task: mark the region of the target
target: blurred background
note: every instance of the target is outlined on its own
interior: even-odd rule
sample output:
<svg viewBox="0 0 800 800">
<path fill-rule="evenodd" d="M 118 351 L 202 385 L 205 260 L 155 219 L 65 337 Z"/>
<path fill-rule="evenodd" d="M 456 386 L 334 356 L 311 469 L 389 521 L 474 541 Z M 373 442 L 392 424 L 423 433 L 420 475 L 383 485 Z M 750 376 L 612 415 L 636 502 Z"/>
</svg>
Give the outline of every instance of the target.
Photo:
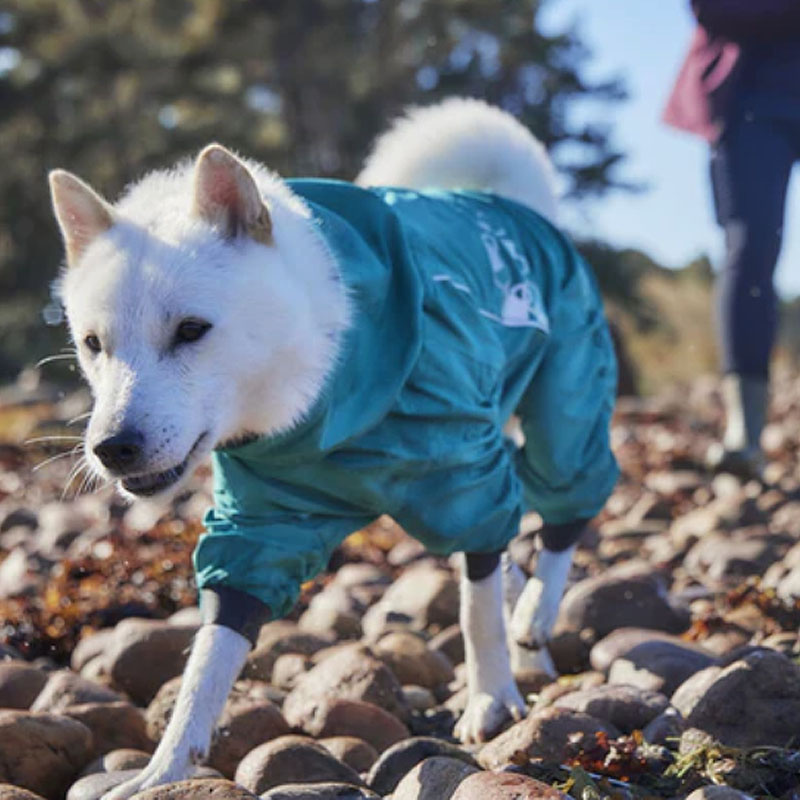
<svg viewBox="0 0 800 800">
<path fill-rule="evenodd" d="M 710 308 L 711 266 L 721 252 L 707 188 L 705 144 L 663 127 L 660 113 L 693 28 L 687 2 L 645 3 L 635 0 L 542 0 L 538 3 L 515 0 L 170 0 L 6 0 L 0 12 L 0 351 L 0 384 L 14 381 L 27 366 L 68 346 L 59 308 L 49 293 L 61 259 L 61 246 L 49 204 L 45 172 L 57 165 L 78 173 L 110 199 L 147 170 L 168 165 L 214 139 L 266 163 L 285 176 L 354 177 L 374 135 L 407 104 L 432 102 L 451 93 L 481 97 L 512 111 L 547 145 L 559 171 L 565 223 L 595 268 L 615 322 L 636 369 L 638 390 L 648 393 L 670 382 L 714 370 L 716 361 Z M 794 201 L 788 211 L 789 235 L 779 276 L 786 315 L 779 358 L 792 359 L 799 348 L 800 326 L 791 324 L 800 274 L 791 274 L 800 246 L 790 227 L 800 210 Z M 50 382 L 77 379 L 69 360 L 49 363 L 42 374 Z"/>
</svg>

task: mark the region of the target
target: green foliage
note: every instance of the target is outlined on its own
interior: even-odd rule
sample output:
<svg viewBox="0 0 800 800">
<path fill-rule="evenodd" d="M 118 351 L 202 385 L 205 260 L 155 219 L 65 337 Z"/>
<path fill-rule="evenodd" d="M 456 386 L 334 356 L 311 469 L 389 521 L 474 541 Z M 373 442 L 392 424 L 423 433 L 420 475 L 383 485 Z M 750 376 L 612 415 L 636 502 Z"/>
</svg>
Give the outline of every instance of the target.
<svg viewBox="0 0 800 800">
<path fill-rule="evenodd" d="M 283 174 L 353 178 L 375 134 L 408 103 L 429 103 L 450 93 L 483 97 L 514 112 L 546 143 L 567 180 L 569 195 L 599 194 L 614 183 L 621 154 L 612 147 L 605 127 L 573 125 L 566 111 L 576 98 L 618 101 L 624 94 L 617 80 L 592 86 L 580 74 L 588 54 L 573 33 L 547 38 L 534 28 L 539 3 L 511 0 L 111 0 L 7 0 L 0 15 L 0 108 L 0 293 L 7 300 L 18 297 L 44 304 L 61 252 L 44 181 L 47 169 L 65 166 L 112 198 L 141 173 L 193 153 L 214 139 L 266 163 Z M 0 366 L 6 375 L 18 358 L 7 353 Z M 42 324 L 38 316 L 28 322 L 30 331 Z"/>
</svg>

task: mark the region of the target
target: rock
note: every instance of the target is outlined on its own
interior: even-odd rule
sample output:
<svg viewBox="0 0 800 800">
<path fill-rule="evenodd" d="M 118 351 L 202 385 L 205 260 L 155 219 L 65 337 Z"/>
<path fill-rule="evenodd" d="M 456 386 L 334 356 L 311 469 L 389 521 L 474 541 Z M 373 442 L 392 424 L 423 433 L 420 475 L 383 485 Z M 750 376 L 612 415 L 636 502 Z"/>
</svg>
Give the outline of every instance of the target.
<svg viewBox="0 0 800 800">
<path fill-rule="evenodd" d="M 461 760 L 439 756 L 435 756 L 424 760 L 412 768 L 400 781 L 392 795 L 392 800 L 450 800 L 461 782 L 479 771 L 475 767 Z"/>
<path fill-rule="evenodd" d="M 21 787 L 3 783 L 0 786 L 0 800 L 44 800 L 41 796 Z"/>
<path fill-rule="evenodd" d="M 800 598 L 800 566 L 795 566 L 781 578 L 776 588 L 778 597 L 785 602 L 791 603 Z"/>
<path fill-rule="evenodd" d="M 388 554 L 387 560 L 390 565 L 399 567 L 408 565 L 425 557 L 427 552 L 423 544 L 417 540 L 410 537 L 406 536 L 391 549 Z"/>
<path fill-rule="evenodd" d="M 360 736 L 367 740 L 380 752 L 399 741 L 408 737 L 409 732 L 405 725 L 394 716 L 383 709 L 371 703 L 360 701 L 332 698 L 316 705 L 312 713 L 303 720 L 303 731 L 316 738 L 338 736 Z"/>
<path fill-rule="evenodd" d="M 44 671 L 25 662 L 8 662 L 0 664 L 0 708 L 13 709 L 25 709 L 29 708 L 41 691 L 48 679 L 48 674 Z"/>
<path fill-rule="evenodd" d="M 409 567 L 388 589 L 380 602 L 387 609 L 407 616 L 411 619 L 413 627 L 421 629 L 434 625 L 444 628 L 457 622 L 459 611 L 459 593 L 457 583 L 449 571 L 427 565 Z"/>
<path fill-rule="evenodd" d="M 434 737 L 413 737 L 400 742 L 384 752 L 372 767 L 367 778 L 367 784 L 380 795 L 388 795 L 393 792 L 402 778 L 415 766 L 425 760 L 434 757 L 440 757 L 459 760 L 472 767 L 477 768 L 477 763 L 471 754 L 455 745 Z"/>
<path fill-rule="evenodd" d="M 562 630 L 551 637 L 547 647 L 556 669 L 559 674 L 575 674 L 586 670 L 590 667 L 589 656 L 594 639 L 594 632 L 590 630 L 580 631 Z"/>
<path fill-rule="evenodd" d="M 670 701 L 663 694 L 626 685 L 607 684 L 597 687 L 573 692 L 555 700 L 554 707 L 565 708 L 584 713 L 610 723 L 624 733 L 629 733 L 644 726 L 668 707 Z"/>
<path fill-rule="evenodd" d="M 434 636 L 428 643 L 428 647 L 435 652 L 440 652 L 448 659 L 451 664 L 458 664 L 463 662 L 465 657 L 463 636 L 459 624 L 454 624 L 444 629 Z"/>
<path fill-rule="evenodd" d="M 266 681 L 271 680 L 275 663 L 280 656 L 287 653 L 298 653 L 305 656 L 310 656 L 331 644 L 332 639 L 305 632 L 301 632 L 293 622 L 277 621 L 263 626 L 256 645 L 248 657 L 242 675 L 248 678 Z"/>
<path fill-rule="evenodd" d="M 403 632 L 397 631 L 388 634 L 379 639 L 372 649 L 376 656 L 388 666 L 401 684 L 413 684 L 435 689 L 452 681 L 454 677 L 452 665 L 443 654 L 429 649 L 423 639 L 409 631 Z"/>
<path fill-rule="evenodd" d="M 700 539 L 690 550 L 684 560 L 684 566 L 690 574 L 699 580 L 711 581 L 717 584 L 729 584 L 734 585 L 744 577 L 752 575 L 762 575 L 770 565 L 780 557 L 780 543 L 769 531 L 766 526 L 757 526 L 753 528 L 742 528 L 732 532 L 714 532 Z"/>
<path fill-rule="evenodd" d="M 114 750 L 125 748 L 151 752 L 155 746 L 147 734 L 144 716 L 141 710 L 126 702 L 117 702 L 113 703 L 91 703 L 69 706 L 61 711 L 63 715 L 82 723 L 92 731 L 94 744 L 92 758 L 96 758 Z"/>
<path fill-rule="evenodd" d="M 38 524 L 38 515 L 32 510 L 22 507 L 18 507 L 8 511 L 0 522 L 0 532 L 5 532 L 16 526 L 21 526 L 26 528 L 30 531 L 36 530 Z"/>
<path fill-rule="evenodd" d="M 33 595 L 40 591 L 42 581 L 35 568 L 34 559 L 30 558 L 23 546 L 16 546 L 0 563 L 0 598 L 7 598 L 20 596 Z"/>
<path fill-rule="evenodd" d="M 261 795 L 261 800 L 380 800 L 379 796 L 365 788 L 356 786 L 351 784 L 326 782 L 322 783 L 289 784 L 277 787 Z"/>
<path fill-rule="evenodd" d="M 206 800 L 255 800 L 256 796 L 229 781 L 214 777 L 208 776 L 208 770 L 200 769 L 197 777 L 177 782 L 173 782 L 135 793 L 136 800 L 197 800 L 202 797 Z M 107 791 L 137 775 L 139 770 L 125 770 L 120 772 L 92 775 L 78 781 L 70 790 L 66 800 L 100 800 Z"/>
<path fill-rule="evenodd" d="M 688 713 L 702 698 L 707 690 L 722 671 L 722 667 L 717 665 L 708 667 L 693 674 L 674 691 L 671 697 L 671 703 L 681 713 Z"/>
<path fill-rule="evenodd" d="M 142 791 L 135 795 L 136 800 L 198 800 L 202 798 L 206 800 L 255 800 L 255 796 L 241 787 L 230 781 L 210 777 L 186 780 Z"/>
<path fill-rule="evenodd" d="M 393 631 L 401 631 L 409 629 L 413 625 L 413 620 L 409 615 L 402 612 L 392 610 L 381 601 L 371 606 L 363 616 L 361 621 L 364 641 L 375 642 L 382 636 Z"/>
<path fill-rule="evenodd" d="M 236 771 L 235 780 L 244 787 L 258 794 L 287 783 L 299 783 L 340 782 L 363 786 L 363 782 L 354 770 L 337 760 L 322 746 L 305 736 L 288 735 L 263 744 L 250 751 L 240 763 Z"/>
<path fill-rule="evenodd" d="M 469 776 L 460 783 L 450 800 L 539 800 L 572 800 L 569 796 L 543 782 L 521 774 L 489 772 L 479 772 Z"/>
<path fill-rule="evenodd" d="M 612 664 L 609 671 L 609 682 L 630 684 L 646 690 L 650 690 L 670 695 L 674 692 L 676 688 L 693 674 L 714 664 L 716 660 L 712 655 L 697 647 L 679 641 L 655 640 L 640 643 L 629 650 L 624 657 L 616 659 Z"/>
<path fill-rule="evenodd" d="M 102 657 L 114 636 L 114 629 L 102 629 L 89 636 L 86 636 L 79 641 L 71 654 L 70 663 L 71 669 L 78 673 L 93 659 Z"/>
<path fill-rule="evenodd" d="M 573 676 L 567 679 L 563 678 L 550 682 L 538 692 L 534 706 L 535 710 L 554 705 L 558 699 L 571 693 L 604 685 L 605 681 L 605 676 L 597 672 L 588 672 Z"/>
<path fill-rule="evenodd" d="M 314 714 L 316 707 L 331 699 L 340 699 L 370 702 L 401 718 L 405 718 L 407 712 L 399 683 L 391 671 L 365 648 L 357 645 L 352 645 L 328 657 L 299 678 L 295 687 L 286 698 L 283 708 L 284 715 L 289 725 L 302 727 Z"/>
<path fill-rule="evenodd" d="M 708 733 L 724 745 L 742 747 L 773 745 L 784 748 L 797 734 L 797 721 L 800 716 L 800 667 L 784 655 L 775 651 L 764 649 L 752 653 L 724 668 L 711 668 L 692 677 L 675 692 L 672 699 L 674 705 L 683 715 L 689 725 Z"/>
<path fill-rule="evenodd" d="M 68 706 L 89 703 L 117 703 L 125 699 L 122 695 L 106 687 L 88 680 L 68 670 L 62 670 L 50 674 L 46 684 L 31 706 L 32 711 L 54 712 L 62 710 Z"/>
<path fill-rule="evenodd" d="M 619 731 L 612 725 L 589 715 L 567 709 L 550 707 L 529 714 L 527 718 L 514 725 L 483 747 L 479 752 L 478 759 L 481 765 L 488 769 L 496 769 L 511 763 L 515 753 L 521 751 L 529 757 L 558 762 L 564 761 L 574 746 L 585 748 L 590 747 L 595 742 L 597 733 L 602 733 L 611 738 L 619 737 Z"/>
<path fill-rule="evenodd" d="M 620 627 L 649 627 L 674 633 L 687 629 L 690 620 L 688 611 L 671 603 L 666 591 L 663 578 L 650 567 L 639 562 L 629 562 L 610 569 L 599 575 L 582 580 L 567 591 L 562 602 L 556 633 L 565 629 L 579 631 L 589 628 L 595 631 L 597 637 L 602 637 Z"/>
<path fill-rule="evenodd" d="M 289 733 L 290 729 L 278 708 L 268 699 L 269 687 L 259 681 L 236 681 L 230 693 L 215 730 L 208 759 L 208 764 L 227 777 L 232 777 L 235 773 L 237 764 L 247 753 L 258 745 Z M 146 716 L 148 734 L 156 741 L 161 738 L 171 715 L 180 688 L 181 678 L 177 677 L 163 685 L 147 709 Z"/>
<path fill-rule="evenodd" d="M 126 748 L 122 748 L 109 752 L 90 763 L 82 772 L 82 777 L 97 773 L 136 769 L 141 769 L 145 767 L 151 758 L 151 753 L 140 750 Z"/>
<path fill-rule="evenodd" d="M 312 665 L 307 657 L 299 653 L 284 653 L 276 659 L 272 672 L 271 684 L 289 692 L 294 686 L 298 678 L 308 670 Z"/>
<path fill-rule="evenodd" d="M 366 773 L 378 759 L 379 755 L 375 748 L 370 744 L 362 739 L 354 736 L 334 736 L 318 740 L 320 744 L 325 747 L 334 757 L 359 773 Z"/>
<path fill-rule="evenodd" d="M 300 628 L 305 632 L 326 637 L 332 637 L 339 640 L 346 639 L 359 639 L 362 635 L 361 619 L 357 614 L 317 604 L 305 612 L 298 621 Z"/>
<path fill-rule="evenodd" d="M 430 690 L 424 687 L 412 685 L 406 685 L 402 687 L 403 698 L 406 704 L 409 708 L 417 711 L 425 711 L 434 707 L 437 703 L 436 697 Z"/>
<path fill-rule="evenodd" d="M 387 588 L 391 583 L 391 577 L 379 567 L 369 563 L 362 562 L 345 564 L 338 569 L 333 582 L 337 587 L 348 590 L 366 586 Z"/>
<path fill-rule="evenodd" d="M 727 786 L 717 785 L 710 785 L 696 789 L 687 796 L 685 800 L 752 800 L 751 796 L 733 788 Z"/>
<path fill-rule="evenodd" d="M 657 641 L 668 641 L 689 646 L 679 638 L 665 632 L 643 627 L 623 627 L 615 630 L 599 640 L 591 649 L 590 660 L 592 668 L 601 672 L 608 672 L 613 661 L 624 656 L 634 647 L 642 642 Z"/>
<path fill-rule="evenodd" d="M 61 800 L 71 781 L 91 758 L 92 744 L 92 733 L 86 726 L 74 720 L 50 714 L 19 711 L 0 711 L 0 780 L 31 790 L 50 800 Z"/>
<path fill-rule="evenodd" d="M 678 740 L 686 727 L 685 721 L 679 712 L 674 708 L 670 706 L 644 726 L 641 732 L 646 743 L 665 746 L 672 744 L 672 740 Z"/>
<path fill-rule="evenodd" d="M 184 626 L 170 625 L 162 621 L 129 618 L 122 621 L 115 628 L 107 649 L 105 659 L 108 671 L 114 685 L 126 692 L 138 705 L 147 705 L 166 681 L 182 673 L 194 635 L 198 629 L 194 626 Z"/>
</svg>

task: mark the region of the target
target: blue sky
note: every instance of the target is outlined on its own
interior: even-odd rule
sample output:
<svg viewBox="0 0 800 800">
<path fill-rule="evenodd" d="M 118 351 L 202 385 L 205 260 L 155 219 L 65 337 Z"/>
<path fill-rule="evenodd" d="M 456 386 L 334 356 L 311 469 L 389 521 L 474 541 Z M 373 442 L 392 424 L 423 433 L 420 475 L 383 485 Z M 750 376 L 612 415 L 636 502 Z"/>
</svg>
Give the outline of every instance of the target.
<svg viewBox="0 0 800 800">
<path fill-rule="evenodd" d="M 708 145 L 689 135 L 672 130 L 660 122 L 661 111 L 687 47 L 693 25 L 688 0 L 548 0 L 540 15 L 540 26 L 547 32 L 561 31 L 574 23 L 594 55 L 586 70 L 589 77 L 602 78 L 620 74 L 626 81 L 631 99 L 610 109 L 591 103 L 576 112 L 585 115 L 601 115 L 613 123 L 615 142 L 630 155 L 623 173 L 627 177 L 645 182 L 649 188 L 642 194 L 615 193 L 582 209 L 566 213 L 564 223 L 579 236 L 593 235 L 619 246 L 636 246 L 667 266 L 680 266 L 699 254 L 707 253 L 717 265 L 722 251 L 721 237 L 713 218 L 708 177 Z M 778 288 L 784 296 L 800 295 L 800 177 L 795 169 L 785 221 L 786 236 L 777 275 Z"/>
</svg>

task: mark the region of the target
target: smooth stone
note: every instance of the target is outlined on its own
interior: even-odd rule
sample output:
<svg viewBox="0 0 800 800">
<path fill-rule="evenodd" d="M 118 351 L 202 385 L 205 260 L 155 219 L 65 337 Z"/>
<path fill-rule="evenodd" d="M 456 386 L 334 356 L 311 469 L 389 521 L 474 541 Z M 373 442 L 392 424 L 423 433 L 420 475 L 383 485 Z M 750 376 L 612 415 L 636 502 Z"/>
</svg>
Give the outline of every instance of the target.
<svg viewBox="0 0 800 800">
<path fill-rule="evenodd" d="M 367 777 L 367 784 L 380 795 L 387 795 L 393 792 L 404 775 L 408 773 L 413 767 L 426 759 L 439 756 L 459 760 L 474 767 L 478 766 L 474 756 L 455 745 L 440 739 L 429 737 L 413 737 L 400 742 L 384 752 L 371 768 Z"/>
<path fill-rule="evenodd" d="M 471 775 L 461 782 L 452 796 L 450 800 L 572 800 L 569 796 L 543 782 L 528 776 L 511 773 L 483 771 Z"/>
<path fill-rule="evenodd" d="M 597 734 L 604 734 L 611 739 L 619 737 L 619 730 L 609 723 L 586 714 L 562 708 L 549 707 L 529 714 L 527 718 L 515 724 L 483 747 L 478 754 L 478 761 L 486 769 L 498 769 L 512 762 L 520 751 L 529 757 L 558 762 L 564 761 L 575 746 L 588 747 L 596 741 Z"/>
<path fill-rule="evenodd" d="M 450 800 L 461 783 L 470 776 L 478 772 L 477 768 L 459 759 L 437 756 L 433 756 L 417 764 L 401 779 L 392 795 L 392 800 Z"/>
<path fill-rule="evenodd" d="M 251 750 L 239 764 L 235 774 L 235 781 L 254 793 L 259 794 L 286 783 L 331 782 L 347 783 L 362 786 L 363 782 L 355 771 L 335 758 L 322 746 L 309 737 L 293 735 L 286 735 L 268 742 Z"/>
<path fill-rule="evenodd" d="M 377 750 L 368 742 L 358 737 L 352 736 L 334 736 L 319 739 L 319 743 L 323 746 L 338 760 L 346 764 L 360 774 L 368 772 L 379 757 Z"/>
<path fill-rule="evenodd" d="M 91 759 L 92 749 L 92 733 L 86 726 L 72 719 L 47 713 L 8 710 L 0 712 L 0 782 L 7 782 L 30 790 L 50 800 L 61 800 L 72 780 Z"/>
</svg>

